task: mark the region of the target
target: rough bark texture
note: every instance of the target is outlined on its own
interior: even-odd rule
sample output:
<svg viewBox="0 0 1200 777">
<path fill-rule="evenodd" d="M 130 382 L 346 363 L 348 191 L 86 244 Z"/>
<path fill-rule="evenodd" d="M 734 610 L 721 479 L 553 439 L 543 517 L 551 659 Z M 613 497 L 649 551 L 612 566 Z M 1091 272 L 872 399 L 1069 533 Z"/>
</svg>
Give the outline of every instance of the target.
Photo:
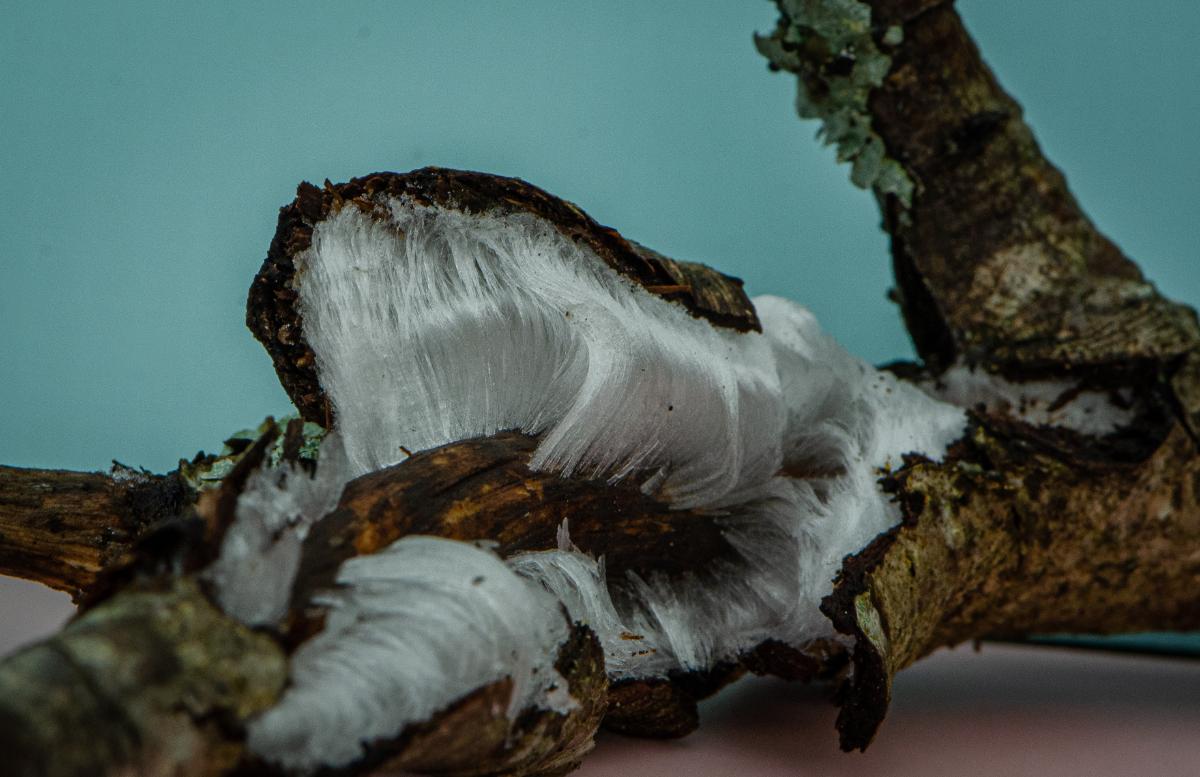
<svg viewBox="0 0 1200 777">
<path fill-rule="evenodd" d="M 1102 633 L 1200 629 L 1200 465 L 1191 438 L 1178 425 L 1149 460 L 1133 465 L 1083 460 L 1059 450 L 1039 449 L 1023 430 L 984 423 L 979 424 L 954 458 L 944 463 L 912 462 L 885 482 L 902 506 L 905 522 L 845 562 L 835 591 L 822 606 L 840 630 L 855 638 L 854 671 L 839 722 L 844 747 L 860 748 L 868 744 L 887 709 L 893 674 L 936 649 L 973 639 L 1014 637 L 1040 633 Z"/>
<path fill-rule="evenodd" d="M 537 439 L 518 433 L 501 433 L 495 436 L 456 443 L 414 455 L 403 463 L 359 478 L 347 486 L 337 510 L 318 523 L 306 538 L 295 597 L 296 605 L 302 607 L 313 591 L 331 585 L 338 567 L 351 556 L 374 553 L 406 535 L 423 534 L 467 541 L 481 540 L 493 543 L 502 558 L 524 551 L 557 549 L 559 530 L 567 526 L 572 544 L 584 551 L 604 558 L 610 580 L 621 586 L 628 573 L 681 575 L 701 573 L 736 559 L 714 515 L 670 509 L 668 505 L 644 495 L 636 485 L 628 481 L 616 484 L 531 470 L 527 463 L 537 447 Z"/>
<path fill-rule="evenodd" d="M 332 411 L 317 378 L 315 356 L 304 339 L 302 316 L 296 305 L 295 258 L 310 247 L 315 225 L 348 205 L 376 218 L 387 220 L 387 198 L 407 199 L 416 203 L 472 213 L 524 214 L 548 221 L 566 237 L 589 247 L 609 267 L 655 294 L 684 306 L 692 315 L 738 331 L 761 330 L 756 314 L 742 288 L 742 281 L 699 264 L 676 261 L 628 240 L 614 229 L 600 225 L 572 203 L 552 195 L 520 179 L 431 167 L 404 173 L 377 173 L 320 189 L 307 182 L 299 185 L 295 201 L 281 209 L 277 229 L 267 256 L 249 291 L 247 325 L 269 352 L 284 388 L 305 419 L 328 426 L 332 423 Z"/>
<path fill-rule="evenodd" d="M 893 66 L 883 86 L 871 94 L 872 119 L 887 147 L 917 182 L 917 192 L 907 212 L 896 201 L 886 203 L 902 307 L 923 357 L 932 364 L 962 358 L 1020 372 L 1090 368 L 1128 370 L 1139 362 L 1164 363 L 1192 350 L 1198 333 L 1193 311 L 1160 297 L 1135 265 L 1087 219 L 1072 196 L 1061 173 L 1043 157 L 1017 103 L 999 87 L 949 2 L 903 23 L 905 41 L 893 51 Z"/>
<path fill-rule="evenodd" d="M 275 702 L 286 681 L 286 657 L 273 639 L 254 633 L 218 611 L 191 580 L 176 577 L 152 586 L 130 588 L 75 620 L 56 636 L 5 659 L 0 665 L 0 742 L 5 774 L 21 777 L 70 777 L 111 774 L 202 776 L 225 774 L 241 759 L 243 722 Z"/>
<path fill-rule="evenodd" d="M 848 112 L 882 142 L 888 160 L 898 164 L 913 187 L 905 197 L 875 186 L 890 236 L 901 307 L 921 357 L 935 369 L 960 359 L 1023 376 L 1035 371 L 1124 370 L 1174 361 L 1194 348 L 1198 331 L 1193 311 L 1161 298 L 1129 259 L 1088 220 L 1068 189 L 1063 175 L 1043 156 L 1017 102 L 1000 87 L 949 1 L 883 0 L 844 3 L 779 1 L 783 17 L 775 34 L 760 45 L 775 66 L 796 73 L 814 114 L 824 118 L 830 141 L 843 141 L 848 136 L 839 123 Z M 842 147 L 843 153 L 857 163 L 867 147 Z M 855 6 L 863 16 L 849 18 Z"/>
<path fill-rule="evenodd" d="M 1083 214 L 1060 173 L 1043 157 L 1017 103 L 1001 89 L 949 1 L 873 0 L 861 3 L 779 1 L 781 24 L 759 47 L 776 67 L 796 73 L 806 114 L 826 120 L 825 133 L 860 170 L 860 134 L 881 140 L 890 174 L 864 182 L 874 187 L 891 240 L 900 307 L 921 356 L 934 374 L 953 363 L 972 364 L 1017 380 L 1044 377 L 1081 379 L 1090 388 L 1125 388 L 1142 409 L 1140 420 L 1122 433 L 1100 439 L 993 418 L 978 418 L 973 434 L 942 464 L 914 460 L 884 481 L 904 510 L 905 523 L 846 560 L 833 594 L 822 605 L 839 630 L 854 639 L 853 671 L 845 686 L 838 726 L 846 749 L 866 747 L 886 712 L 893 674 L 938 647 L 972 639 L 1061 631 L 1102 633 L 1200 628 L 1200 508 L 1196 436 L 1200 390 L 1199 335 L 1194 311 L 1162 298 L 1141 273 Z"/>
<path fill-rule="evenodd" d="M 559 530 L 567 525 L 572 545 L 585 552 L 604 557 L 610 592 L 619 605 L 627 593 L 628 574 L 707 577 L 734 574 L 741 560 L 723 536 L 719 518 L 700 512 L 673 509 L 643 494 L 635 484 L 559 476 L 529 469 L 528 462 L 536 447 L 537 438 L 510 432 L 451 444 L 416 454 L 402 463 L 359 478 L 346 486 L 337 509 L 315 525 L 306 539 L 292 599 L 292 616 L 287 630 L 289 642 L 299 642 L 321 627 L 323 611 L 310 605 L 313 594 L 332 585 L 338 567 L 349 557 L 377 552 L 404 536 L 419 534 L 493 543 L 499 556 L 557 548 Z M 706 673 L 680 673 L 670 678 L 624 682 L 611 687 L 605 726 L 628 734 L 660 738 L 684 736 L 698 726 L 697 703 L 740 675 L 743 669 L 804 680 L 815 676 L 824 666 L 796 648 L 772 641 L 738 659 Z M 844 654 L 836 646 L 824 644 L 810 648 L 829 662 Z"/>
<path fill-rule="evenodd" d="M 267 432 L 242 452 L 217 489 L 204 492 L 195 508 L 166 515 L 87 577 L 97 602 L 58 636 L 0 662 L 0 718 L 6 734 L 2 743 L 17 775 L 60 777 L 107 774 L 195 775 L 276 773 L 275 769 L 243 753 L 244 721 L 274 703 L 286 682 L 286 654 L 320 628 L 320 612 L 310 612 L 309 628 L 255 635 L 212 605 L 193 575 L 212 559 L 233 516 L 237 497 L 279 432 L 268 422 Z M 600 644 L 589 628 L 576 624 L 555 663 L 580 707 L 568 714 L 528 708 L 511 721 L 505 715 L 511 685 L 505 680 L 470 693 L 422 724 L 409 727 L 394 738 L 371 743 L 366 758 L 342 773 L 359 774 L 381 767 L 454 775 L 499 774 L 555 775 L 571 770 L 588 751 L 606 707 L 607 678 Z M 460 539 L 486 539 L 497 527 L 465 528 L 456 522 L 473 512 L 488 515 L 487 494 L 493 489 L 497 516 L 512 516 L 514 498 L 503 478 L 519 466 L 527 477 L 523 523 L 506 528 L 509 550 L 555 548 L 555 533 L 571 503 L 607 498 L 609 506 L 637 498 L 621 489 L 602 495 L 599 482 L 551 479 L 522 467 L 535 443 L 522 435 L 503 435 L 497 440 L 466 441 L 413 457 L 412 466 L 400 465 L 349 484 L 340 514 L 369 504 L 378 532 L 368 522 L 341 525 L 375 537 L 401 526 L 399 536 L 423 532 Z M 86 482 L 90 488 L 117 488 L 110 477 L 43 472 L 34 484 Z M 140 515 L 139 506 L 92 511 L 79 520 L 109 520 L 112 515 Z M 384 548 L 366 539 L 339 559 Z M 431 497 L 409 501 L 398 496 L 409 493 Z M 95 735 L 77 746 L 78 731 Z M 711 537 L 726 548 L 715 528 Z M 110 588 L 123 591 L 104 600 Z M 308 547 L 329 550 L 320 541 Z"/>
<path fill-rule="evenodd" d="M 369 759 L 390 770 L 447 775 L 519 774 L 551 777 L 572 771 L 593 747 L 593 736 L 606 707 L 607 681 L 602 650 L 593 632 L 578 625 L 560 651 L 555 668 L 567 681 L 573 695 L 582 706 L 568 716 L 545 710 L 527 709 L 512 723 L 503 714 L 512 686 L 507 679 L 477 690 L 426 724 L 411 727 L 394 741 L 378 744 Z M 354 771 L 361 772 L 370 767 L 364 763 Z"/>
<path fill-rule="evenodd" d="M 30 579 L 69 593 L 78 600 L 96 581 L 98 574 L 124 556 L 136 538 L 150 527 L 179 513 L 192 497 L 192 491 L 175 475 L 160 476 L 120 469 L 108 474 L 0 467 L 0 574 Z"/>
</svg>

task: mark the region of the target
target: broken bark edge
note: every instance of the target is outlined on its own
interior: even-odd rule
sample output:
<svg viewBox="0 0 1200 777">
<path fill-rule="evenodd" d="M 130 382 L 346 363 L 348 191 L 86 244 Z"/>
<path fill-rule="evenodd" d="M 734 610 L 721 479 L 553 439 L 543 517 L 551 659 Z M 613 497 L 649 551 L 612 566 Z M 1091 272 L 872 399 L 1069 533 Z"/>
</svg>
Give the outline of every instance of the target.
<svg viewBox="0 0 1200 777">
<path fill-rule="evenodd" d="M 890 706 L 892 675 L 888 667 L 888 645 L 881 614 L 870 596 L 868 575 L 880 564 L 897 537 L 901 526 L 897 527 L 880 535 L 859 553 L 846 557 L 836 580 L 833 591 L 822 600 L 820 610 L 829 618 L 838 632 L 851 637 L 854 646 L 850 654 L 851 673 L 838 690 L 836 700 L 840 708 L 836 722 L 843 751 L 865 750 L 873 739 Z"/>
<path fill-rule="evenodd" d="M 104 571 L 127 554 L 137 539 L 155 527 L 166 523 L 190 507 L 195 495 L 177 473 L 155 475 L 115 465 L 110 474 L 21 468 L 0 466 L 0 574 L 30 580 L 70 594 L 76 603 L 92 597 Z"/>
<path fill-rule="evenodd" d="M 740 332 L 761 331 L 761 325 L 740 279 L 725 275 L 703 265 L 673 260 L 623 237 L 617 230 L 599 224 L 578 207 L 523 180 L 476 172 L 428 167 L 404 173 L 380 172 L 319 188 L 307 182 L 299 184 L 295 200 L 281 209 L 276 231 L 267 255 L 248 292 L 246 324 L 271 357 L 280 381 L 305 420 L 331 427 L 333 411 L 317 376 L 317 357 L 305 339 L 302 314 L 298 308 L 295 258 L 310 248 L 316 226 L 344 207 L 355 207 L 373 219 L 387 220 L 386 199 L 406 199 L 420 205 L 475 214 L 528 215 L 549 223 L 567 239 L 587 246 L 605 265 L 648 292 L 683 307 L 688 313 L 715 326 Z"/>
</svg>

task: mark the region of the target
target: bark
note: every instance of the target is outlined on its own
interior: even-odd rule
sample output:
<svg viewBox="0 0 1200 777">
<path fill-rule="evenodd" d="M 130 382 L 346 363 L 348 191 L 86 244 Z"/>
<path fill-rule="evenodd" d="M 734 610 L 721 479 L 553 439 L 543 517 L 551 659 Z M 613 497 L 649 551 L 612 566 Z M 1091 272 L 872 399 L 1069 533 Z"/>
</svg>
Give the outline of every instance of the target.
<svg viewBox="0 0 1200 777">
<path fill-rule="evenodd" d="M 113 475 L 52 470 L 24 469 L 0 466 L 0 574 L 33 580 L 69 593 L 77 600 L 94 585 L 101 571 L 119 561 L 147 528 L 176 515 L 191 498 L 191 490 L 176 475 L 158 476 L 116 468 Z"/>
<path fill-rule="evenodd" d="M 495 543 L 496 552 L 504 558 L 520 551 L 556 549 L 558 530 L 568 524 L 571 542 L 586 553 L 604 556 L 609 575 L 619 583 L 631 572 L 644 576 L 654 573 L 677 575 L 692 574 L 737 558 L 723 535 L 717 517 L 701 512 L 670 509 L 668 505 L 643 494 L 636 484 L 562 476 L 530 469 L 528 463 L 539 442 L 535 437 L 509 432 L 419 453 L 402 463 L 361 477 L 347 486 L 338 509 L 319 522 L 305 540 L 296 598 L 304 600 L 311 591 L 331 585 L 337 568 L 351 556 L 373 553 L 410 534 L 434 535 L 464 541 L 482 540 Z M 687 544 L 686 555 L 672 549 Z"/>
<path fill-rule="evenodd" d="M 860 748 L 868 744 L 885 713 L 894 674 L 939 647 L 976 639 L 1010 638 L 1039 633 L 1105 633 L 1200 629 L 1200 462 L 1191 439 L 1179 425 L 1147 461 L 1127 465 L 1082 460 L 1053 449 L 1037 449 L 1026 432 L 980 423 L 954 459 L 942 464 L 914 462 L 888 479 L 887 486 L 903 507 L 904 523 L 845 561 L 837 586 L 822 607 L 841 631 L 855 637 L 854 672 L 839 722 L 844 747 Z"/>
<path fill-rule="evenodd" d="M 962 359 L 1022 376 L 1037 371 L 1124 371 L 1167 363 L 1192 351 L 1198 334 L 1194 312 L 1160 297 L 1128 258 L 1089 221 L 1068 189 L 1063 175 L 1043 156 L 1017 102 L 1001 88 L 948 0 L 873 0 L 863 3 L 796 3 L 779 0 L 783 17 L 774 35 L 759 44 L 775 66 L 796 73 L 810 111 L 825 119 L 828 140 L 845 141 L 852 135 L 832 122 L 850 116 L 883 144 L 886 162 L 897 166 L 912 188 L 897 194 L 886 178 L 872 179 L 891 239 L 898 300 L 921 357 L 934 368 Z M 860 165 L 872 146 L 842 146 L 843 154 Z M 860 7 L 870 22 L 859 34 L 845 5 Z M 862 71 L 884 71 L 880 79 Z"/>
<path fill-rule="evenodd" d="M 372 743 L 366 758 L 343 772 L 358 775 L 378 769 L 390 773 L 395 771 L 444 775 L 480 775 L 509 774 L 548 777 L 573 771 L 593 746 L 593 736 L 605 709 L 607 682 L 600 643 L 588 628 L 576 625 L 569 640 L 560 649 L 555 668 L 566 680 L 572 696 L 580 702 L 580 708 L 567 715 L 531 708 L 522 711 L 513 722 L 504 714 L 512 688 L 508 679 L 485 686 L 455 702 L 427 722 L 411 726 L 394 739 Z M 241 771 L 274 771 L 252 760 L 243 763 Z"/>
<path fill-rule="evenodd" d="M 73 621 L 59 635 L 7 658 L 0 666 L 0 748 L 4 754 L 5 773 L 21 777 L 71 777 L 88 774 L 216 775 L 226 773 L 241 759 L 243 723 L 275 702 L 286 681 L 286 660 L 276 641 L 241 626 L 215 608 L 191 579 L 176 578 L 128 589 Z"/>
<path fill-rule="evenodd" d="M 196 507 L 166 520 L 166 538 L 127 546 L 103 575 L 125 591 L 95 605 L 60 635 L 0 663 L 0 687 L 11 690 L 0 714 L 12 736 L 10 751 L 21 775 L 117 774 L 127 767 L 144 774 L 220 774 L 230 770 L 273 771 L 242 752 L 245 718 L 273 703 L 284 684 L 286 654 L 322 626 L 322 611 L 309 601 L 312 593 L 331 584 L 336 567 L 350 556 L 376 552 L 406 534 L 433 534 L 454 539 L 496 541 L 499 554 L 557 548 L 557 532 L 569 515 L 575 544 L 607 555 L 613 576 L 628 571 L 696 574 L 731 562 L 733 554 L 711 515 L 669 510 L 632 486 L 535 472 L 526 466 L 537 440 L 512 433 L 447 445 L 349 483 L 339 505 L 306 540 L 291 619 L 279 633 L 255 635 L 218 611 L 190 575 L 214 555 L 249 473 L 260 464 L 277 431 L 273 427 L 243 454 L 217 490 L 204 493 Z M 361 773 L 380 767 L 453 774 L 556 774 L 571 769 L 588 750 L 606 709 L 608 685 L 599 644 L 588 628 L 577 625 L 555 662 L 581 708 L 568 715 L 528 708 L 513 722 L 506 717 L 508 681 L 477 689 L 428 721 L 372 745 L 366 758 L 345 773 Z M 720 686 L 711 680 L 707 689 L 695 681 L 665 699 L 636 687 L 624 689 L 622 698 L 639 700 L 622 718 L 625 730 L 678 735 L 695 728 L 695 700 Z M 193 684 L 210 681 L 224 686 L 237 710 L 194 707 Z M 230 656 L 243 653 L 250 664 L 276 667 L 268 690 L 242 677 L 240 664 L 221 675 Z M 676 543 L 692 543 L 694 567 L 659 565 L 654 560 L 679 555 L 669 548 Z M 71 744 L 77 730 L 95 731 L 96 740 L 83 747 Z M 690 721 L 685 729 L 662 730 L 665 717 Z M 81 479 L 114 487 L 111 478 L 79 474 Z M 93 511 L 79 520 L 107 520 L 111 512 Z"/>
<path fill-rule="evenodd" d="M 323 611 L 310 605 L 315 593 L 332 585 L 337 568 L 351 556 L 374 553 L 407 535 L 433 535 L 463 541 L 487 540 L 500 556 L 558 548 L 558 531 L 567 524 L 572 544 L 586 553 L 604 557 L 610 592 L 617 603 L 628 593 L 630 573 L 646 578 L 652 575 L 707 577 L 734 572 L 741 560 L 722 534 L 718 515 L 675 509 L 643 494 L 635 484 L 555 475 L 530 469 L 528 463 L 538 443 L 534 437 L 512 432 L 461 442 L 417 454 L 402 463 L 359 478 L 346 486 L 337 509 L 315 525 L 305 541 L 285 639 L 295 645 L 320 628 Z M 628 681 L 597 689 L 601 701 L 608 695 L 604 725 L 624 733 L 661 738 L 684 736 L 698 726 L 696 703 L 747 671 L 808 680 L 844 654 L 834 645 L 811 645 L 810 652 L 821 651 L 822 663 L 779 642 L 768 642 L 743 656 L 705 672 L 652 681 Z"/>
</svg>

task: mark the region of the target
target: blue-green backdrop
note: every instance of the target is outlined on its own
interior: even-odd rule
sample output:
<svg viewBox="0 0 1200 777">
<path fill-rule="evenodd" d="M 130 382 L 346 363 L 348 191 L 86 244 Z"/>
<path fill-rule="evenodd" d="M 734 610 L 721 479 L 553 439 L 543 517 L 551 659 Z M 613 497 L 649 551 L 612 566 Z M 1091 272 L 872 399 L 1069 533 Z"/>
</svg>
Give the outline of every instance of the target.
<svg viewBox="0 0 1200 777">
<path fill-rule="evenodd" d="M 112 458 L 154 470 L 170 469 L 180 456 L 216 447 L 228 432 L 289 409 L 264 353 L 242 326 L 244 293 L 273 233 L 276 209 L 291 198 L 295 183 L 434 164 L 518 175 L 579 203 L 595 217 L 671 255 L 702 261 L 745 278 L 752 293 L 777 293 L 805 302 L 848 348 L 876 362 L 912 354 L 896 312 L 885 300 L 890 264 L 874 205 L 793 113 L 793 80 L 769 73 L 751 43 L 752 32 L 771 28 L 775 10 L 766 0 L 628 0 L 292 2 L 0 2 L 0 463 L 47 467 L 104 468 Z M 962 0 L 958 6 L 1005 84 L 1018 96 L 1050 156 L 1064 168 L 1083 205 L 1169 296 L 1200 304 L 1200 142 L 1199 4 L 1186 0 L 1006 0 Z"/>
</svg>

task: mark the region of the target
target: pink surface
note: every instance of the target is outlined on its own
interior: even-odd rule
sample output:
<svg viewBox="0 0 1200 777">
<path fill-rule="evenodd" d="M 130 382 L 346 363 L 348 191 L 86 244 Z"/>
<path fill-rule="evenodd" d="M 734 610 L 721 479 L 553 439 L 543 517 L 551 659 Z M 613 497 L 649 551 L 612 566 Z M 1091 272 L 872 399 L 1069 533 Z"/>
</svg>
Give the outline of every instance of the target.
<svg viewBox="0 0 1200 777">
<path fill-rule="evenodd" d="M 979 653 L 967 648 L 941 652 L 901 674 L 894 690 L 892 712 L 867 754 L 843 754 L 837 748 L 833 724 L 835 712 L 821 688 L 796 686 L 761 678 L 744 680 L 702 705 L 702 730 L 682 740 L 665 742 L 636 740 L 603 734 L 579 777 L 738 776 L 793 775 L 797 777 L 1014 777 L 1019 775 L 1109 777 L 1200 777 L 1200 662 L 1053 649 L 986 645 Z M 0 654 L 54 630 L 72 611 L 66 597 L 43 588 L 0 578 Z"/>
<path fill-rule="evenodd" d="M 0 576 L 0 656 L 6 655 L 19 647 L 56 631 L 75 610 L 67 595 L 33 583 Z"/>
<path fill-rule="evenodd" d="M 822 689 L 757 678 L 742 681 L 703 705 L 700 731 L 676 742 L 649 742 L 604 735 L 578 775 L 585 777 L 645 775 L 848 777 L 1013 777 L 1017 775 L 1111 777 L 1195 777 L 1200 774 L 1200 662 L 1035 648 L 986 645 L 977 653 L 968 647 L 938 653 L 901 674 L 895 686 L 891 713 L 867 753 L 843 753 L 837 748 L 833 708 Z"/>
</svg>

